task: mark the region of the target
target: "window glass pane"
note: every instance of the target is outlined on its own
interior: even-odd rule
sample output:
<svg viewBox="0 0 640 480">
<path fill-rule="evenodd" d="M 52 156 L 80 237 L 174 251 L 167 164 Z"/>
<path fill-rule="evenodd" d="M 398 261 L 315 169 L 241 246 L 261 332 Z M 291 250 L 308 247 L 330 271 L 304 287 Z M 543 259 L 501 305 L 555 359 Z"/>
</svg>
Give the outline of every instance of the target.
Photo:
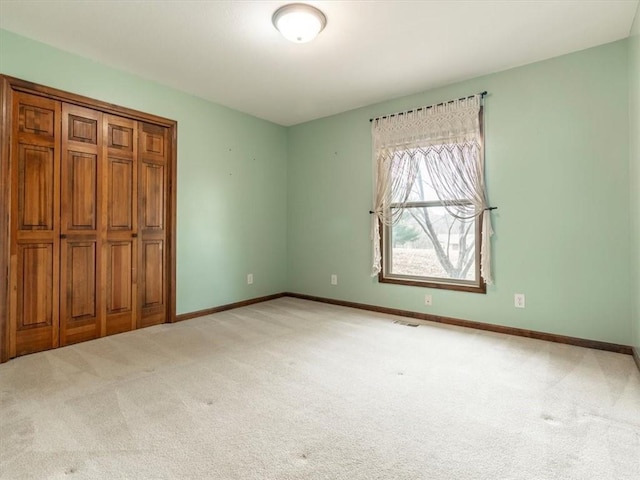
<svg viewBox="0 0 640 480">
<path fill-rule="evenodd" d="M 395 186 L 391 190 L 393 195 L 392 200 L 393 203 L 402 203 L 406 201 L 410 202 L 423 200 L 423 196 L 421 192 L 423 185 L 422 177 L 426 178 L 422 171 L 425 167 L 419 167 L 423 164 L 422 157 L 413 150 L 394 151 L 390 165 L 391 171 L 391 184 Z M 404 198 L 407 192 L 407 187 L 411 187 L 408 198 Z M 435 191 L 431 194 L 435 195 Z M 437 200 L 436 196 L 433 200 Z"/>
<path fill-rule="evenodd" d="M 391 227 L 390 241 L 386 252 L 390 253 L 389 271 L 390 275 L 404 275 L 447 279 L 476 280 L 476 233 L 475 220 L 458 220 L 451 216 L 444 207 L 416 207 L 408 208 L 403 212 L 399 222 Z"/>
<path fill-rule="evenodd" d="M 417 161 L 417 174 L 416 181 L 414 184 L 410 199 L 410 201 L 438 201 L 439 199 L 434 189 L 427 169 L 424 155 L 415 152 L 414 157 Z"/>
<path fill-rule="evenodd" d="M 394 181 L 401 179 L 404 181 L 414 175 L 415 177 L 408 200 L 409 202 L 432 201 L 436 201 L 440 200 L 433 186 L 433 181 L 427 167 L 427 162 L 433 163 L 447 163 L 453 165 L 464 163 L 459 158 L 457 162 L 451 161 L 455 157 L 463 155 L 460 149 L 450 145 L 445 148 L 444 146 L 436 147 L 425 152 L 419 149 L 414 149 L 396 152 L 394 155 L 391 170 Z M 441 193 L 448 200 L 463 200 L 455 194 L 455 190 L 441 191 Z M 456 173 L 455 167 L 450 167 L 444 172 Z M 392 202 L 403 202 L 402 198 L 393 198 Z"/>
<path fill-rule="evenodd" d="M 430 179 L 425 162 L 425 158 L 422 152 L 416 149 L 399 151 L 394 154 L 392 165 L 392 176 L 394 182 L 403 179 L 402 181 L 406 181 L 414 175 L 416 180 L 412 183 L 410 193 L 407 201 L 411 202 L 426 201 L 437 201 L 438 197 L 431 184 Z M 393 198 L 392 202 L 400 202 L 405 201 L 401 198 Z"/>
</svg>

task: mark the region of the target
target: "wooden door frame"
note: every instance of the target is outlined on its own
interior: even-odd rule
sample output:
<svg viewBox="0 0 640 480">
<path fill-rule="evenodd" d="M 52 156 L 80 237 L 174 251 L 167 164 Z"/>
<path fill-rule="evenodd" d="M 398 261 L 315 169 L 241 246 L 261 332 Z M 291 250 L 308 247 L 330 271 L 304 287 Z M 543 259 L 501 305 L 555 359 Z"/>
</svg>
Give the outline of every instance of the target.
<svg viewBox="0 0 640 480">
<path fill-rule="evenodd" d="M 10 217 L 11 209 L 10 140 L 11 98 L 8 78 L 0 77 L 0 198 L 0 363 L 8 360 L 9 354 L 9 323 L 8 319 L 9 305 L 9 271 L 10 249 Z"/>
<path fill-rule="evenodd" d="M 10 148 L 11 142 L 12 96 L 13 92 L 23 92 L 98 110 L 102 112 L 154 124 L 168 128 L 171 147 L 168 162 L 169 175 L 168 173 L 167 231 L 168 290 L 167 309 L 167 322 L 176 322 L 176 223 L 177 201 L 177 122 L 172 120 L 105 102 L 0 74 L 0 363 L 9 360 L 9 339 L 10 323 L 8 318 L 9 306 L 9 289 L 11 202 L 11 153 Z"/>
</svg>

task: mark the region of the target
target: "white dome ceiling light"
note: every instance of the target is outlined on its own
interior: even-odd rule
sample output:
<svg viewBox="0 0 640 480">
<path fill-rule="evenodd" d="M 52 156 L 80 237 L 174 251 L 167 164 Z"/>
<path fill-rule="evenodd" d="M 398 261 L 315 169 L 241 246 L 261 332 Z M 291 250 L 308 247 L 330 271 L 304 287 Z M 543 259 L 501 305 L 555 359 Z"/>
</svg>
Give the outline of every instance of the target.
<svg viewBox="0 0 640 480">
<path fill-rule="evenodd" d="M 312 40 L 325 28 L 327 21 L 325 15 L 318 9 L 310 5 L 297 3 L 282 6 L 276 11 L 271 19 L 275 27 L 286 39 L 296 43 L 306 43 Z"/>
</svg>

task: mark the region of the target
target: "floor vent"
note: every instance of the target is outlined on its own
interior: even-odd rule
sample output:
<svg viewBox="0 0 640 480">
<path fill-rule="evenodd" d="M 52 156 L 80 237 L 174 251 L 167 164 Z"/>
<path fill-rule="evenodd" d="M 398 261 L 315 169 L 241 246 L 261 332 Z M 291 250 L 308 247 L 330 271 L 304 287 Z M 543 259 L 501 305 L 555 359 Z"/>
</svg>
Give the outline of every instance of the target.
<svg viewBox="0 0 640 480">
<path fill-rule="evenodd" d="M 413 327 L 417 327 L 420 325 L 418 324 L 409 323 L 399 320 L 397 320 L 393 322 L 393 323 L 405 326 Z"/>
</svg>

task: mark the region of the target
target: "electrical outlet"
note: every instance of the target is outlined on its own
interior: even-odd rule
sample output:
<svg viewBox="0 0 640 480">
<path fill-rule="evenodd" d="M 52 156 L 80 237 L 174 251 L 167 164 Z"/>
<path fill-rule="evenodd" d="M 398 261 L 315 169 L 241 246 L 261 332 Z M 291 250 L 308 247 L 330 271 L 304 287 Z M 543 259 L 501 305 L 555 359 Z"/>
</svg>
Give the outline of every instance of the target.
<svg viewBox="0 0 640 480">
<path fill-rule="evenodd" d="M 332 274 L 331 277 L 331 285 L 337 285 L 338 283 L 338 279 L 337 274 Z"/>
<path fill-rule="evenodd" d="M 252 273 L 248 274 L 247 275 L 247 284 L 249 285 L 253 284 L 254 280 L 253 275 Z"/>
<path fill-rule="evenodd" d="M 525 308 L 525 295 L 521 293 L 517 293 L 515 294 L 514 295 L 514 304 L 516 308 Z"/>
<path fill-rule="evenodd" d="M 431 306 L 432 304 L 432 295 L 430 294 L 425 294 L 424 302 L 426 306 Z"/>
</svg>

